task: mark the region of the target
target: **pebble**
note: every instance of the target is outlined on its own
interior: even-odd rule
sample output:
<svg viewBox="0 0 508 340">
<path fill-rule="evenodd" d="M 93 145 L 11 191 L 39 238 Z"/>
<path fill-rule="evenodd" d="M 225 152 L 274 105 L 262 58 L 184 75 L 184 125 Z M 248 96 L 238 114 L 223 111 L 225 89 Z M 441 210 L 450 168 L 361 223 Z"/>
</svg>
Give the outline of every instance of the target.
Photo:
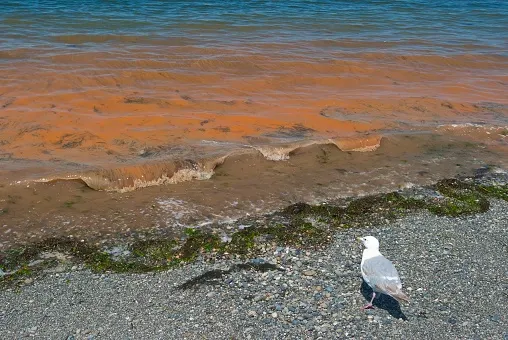
<svg viewBox="0 0 508 340">
<path fill-rule="evenodd" d="M 264 299 L 264 296 L 260 295 L 256 295 L 253 300 L 254 302 L 258 302 Z"/>
<path fill-rule="evenodd" d="M 303 274 L 306 276 L 312 276 L 316 275 L 316 271 L 312 270 L 307 270 L 303 271 Z"/>
</svg>

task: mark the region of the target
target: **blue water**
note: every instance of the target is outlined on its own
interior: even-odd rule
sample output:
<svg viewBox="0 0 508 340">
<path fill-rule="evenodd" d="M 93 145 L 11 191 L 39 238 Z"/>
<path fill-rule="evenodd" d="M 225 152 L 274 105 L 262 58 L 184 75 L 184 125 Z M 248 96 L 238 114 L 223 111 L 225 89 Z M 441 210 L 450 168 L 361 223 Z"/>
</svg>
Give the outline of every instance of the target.
<svg viewBox="0 0 508 340">
<path fill-rule="evenodd" d="M 184 1 L 128 0 L 115 1 L 95 0 L 2 0 L 0 7 L 0 50 L 13 50 L 21 48 L 68 48 L 91 47 L 99 49 L 132 45 L 189 44 L 204 46 L 231 45 L 246 43 L 286 43 L 294 45 L 311 42 L 322 48 L 346 51 L 382 51 L 425 54 L 482 53 L 508 55 L 508 0 L 462 0 L 440 1 L 411 0 L 389 1 L 382 0 L 334 1 L 330 0 L 312 1 L 299 0 L 285 1 L 222 1 L 188 0 Z"/>
</svg>

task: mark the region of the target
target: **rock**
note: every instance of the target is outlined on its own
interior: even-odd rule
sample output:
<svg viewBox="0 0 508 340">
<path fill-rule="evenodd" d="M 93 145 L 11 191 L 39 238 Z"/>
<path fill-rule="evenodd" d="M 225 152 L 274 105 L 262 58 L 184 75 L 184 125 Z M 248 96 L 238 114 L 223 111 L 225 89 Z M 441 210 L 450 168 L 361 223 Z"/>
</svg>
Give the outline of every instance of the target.
<svg viewBox="0 0 508 340">
<path fill-rule="evenodd" d="M 254 302 L 258 302 L 262 300 L 263 300 L 264 296 L 262 295 L 256 295 L 253 300 Z"/>
<path fill-rule="evenodd" d="M 252 264 L 261 265 L 259 264 L 264 264 L 265 262 L 265 260 L 263 259 L 257 258 L 253 258 L 255 259 L 251 259 L 250 261 Z"/>
<path fill-rule="evenodd" d="M 255 317 L 257 316 L 257 312 L 253 310 L 249 310 L 247 314 L 247 315 L 251 317 Z"/>
<path fill-rule="evenodd" d="M 35 266 L 44 262 L 44 260 L 40 259 L 38 260 L 30 261 L 32 262 L 28 263 L 28 265 L 29 267 L 34 266 Z"/>
<path fill-rule="evenodd" d="M 316 275 L 316 271 L 312 270 L 307 270 L 303 271 L 303 274 L 306 276 L 312 276 Z"/>
<path fill-rule="evenodd" d="M 278 313 L 276 312 L 274 312 L 270 315 L 274 318 L 277 318 L 278 317 Z"/>
<path fill-rule="evenodd" d="M 502 318 L 498 315 L 491 315 L 490 318 L 491 321 L 495 322 L 499 322 L 501 319 Z"/>
</svg>

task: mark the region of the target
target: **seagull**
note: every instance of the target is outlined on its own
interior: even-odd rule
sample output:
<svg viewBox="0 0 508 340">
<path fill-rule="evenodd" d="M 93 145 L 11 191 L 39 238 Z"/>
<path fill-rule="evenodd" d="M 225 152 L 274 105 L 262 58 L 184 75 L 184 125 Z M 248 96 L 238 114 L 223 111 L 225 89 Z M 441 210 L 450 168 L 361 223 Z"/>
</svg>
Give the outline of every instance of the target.
<svg viewBox="0 0 508 340">
<path fill-rule="evenodd" d="M 371 301 L 361 309 L 373 309 L 372 303 L 377 293 L 381 293 L 386 294 L 394 298 L 399 302 L 409 302 L 409 297 L 402 292 L 402 285 L 397 271 L 392 262 L 383 256 L 379 251 L 379 242 L 374 236 L 367 236 L 359 239 L 365 247 L 362 258 L 361 265 L 361 271 L 363 279 L 373 290 L 373 295 Z"/>
</svg>

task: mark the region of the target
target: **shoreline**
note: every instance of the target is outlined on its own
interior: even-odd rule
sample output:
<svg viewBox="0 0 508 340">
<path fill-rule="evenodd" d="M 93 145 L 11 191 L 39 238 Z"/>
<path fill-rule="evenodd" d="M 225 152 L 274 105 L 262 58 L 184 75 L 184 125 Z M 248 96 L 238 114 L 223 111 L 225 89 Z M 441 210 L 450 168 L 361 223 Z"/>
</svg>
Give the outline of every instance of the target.
<svg viewBox="0 0 508 340">
<path fill-rule="evenodd" d="M 85 240 L 69 236 L 49 237 L 37 242 L 14 245 L 0 252 L 0 272 L 3 285 L 30 283 L 37 277 L 56 271 L 64 271 L 73 268 L 89 269 L 95 272 L 137 273 L 166 271 L 202 258 L 208 262 L 222 259 L 254 257 L 264 253 L 269 249 L 280 247 L 295 247 L 305 249 L 322 249 L 328 245 L 336 234 L 348 229 L 365 228 L 375 223 L 383 225 L 418 211 L 427 211 L 438 216 L 456 217 L 488 212 L 492 198 L 508 201 L 508 172 L 494 168 L 484 168 L 478 170 L 474 177 L 461 177 L 441 180 L 432 185 L 408 188 L 386 193 L 381 193 L 360 197 L 349 197 L 315 205 L 304 203 L 291 204 L 280 210 L 264 215 L 248 215 L 228 223 L 207 225 L 199 228 L 188 228 L 178 231 L 167 229 L 123 232 Z"/>
<path fill-rule="evenodd" d="M 429 188 L 410 188 L 396 200 L 392 193 L 390 209 L 384 210 L 378 195 L 357 199 L 343 205 L 343 209 L 360 213 L 359 225 L 337 229 L 327 241 L 304 245 L 298 237 L 285 244 L 277 242 L 288 238 L 265 238 L 256 251 L 239 256 L 233 252 L 219 256 L 205 250 L 196 253 L 195 261 L 160 272 L 116 274 L 104 268 L 94 272 L 73 263 L 72 267 L 60 268 L 26 284 L 2 289 L 0 296 L 0 319 L 6 326 L 2 332 L 8 338 L 26 336 L 83 339 L 107 339 L 123 336 L 150 338 L 273 338 L 365 338 L 372 337 L 395 338 L 500 338 L 506 335 L 503 278 L 507 268 L 503 256 L 503 237 L 506 233 L 508 182 L 488 193 L 504 200 L 488 197 L 488 204 L 467 185 L 468 179 L 448 180 L 440 183 L 441 193 L 452 199 L 447 205 L 429 205 L 435 212 L 442 208 L 457 217 L 438 216 L 425 209 L 408 210 L 418 197 L 437 198 Z M 376 300 L 374 311 L 359 311 L 370 293 L 362 286 L 359 268 L 362 248 L 353 240 L 368 233 L 380 237 L 382 252 L 396 264 L 411 301 L 409 305 L 395 305 L 388 299 Z M 506 174 L 483 173 L 475 179 L 477 188 L 507 180 Z M 333 208 L 325 206 L 294 205 L 284 212 L 292 214 L 311 213 L 314 208 L 333 216 Z"/>
</svg>

